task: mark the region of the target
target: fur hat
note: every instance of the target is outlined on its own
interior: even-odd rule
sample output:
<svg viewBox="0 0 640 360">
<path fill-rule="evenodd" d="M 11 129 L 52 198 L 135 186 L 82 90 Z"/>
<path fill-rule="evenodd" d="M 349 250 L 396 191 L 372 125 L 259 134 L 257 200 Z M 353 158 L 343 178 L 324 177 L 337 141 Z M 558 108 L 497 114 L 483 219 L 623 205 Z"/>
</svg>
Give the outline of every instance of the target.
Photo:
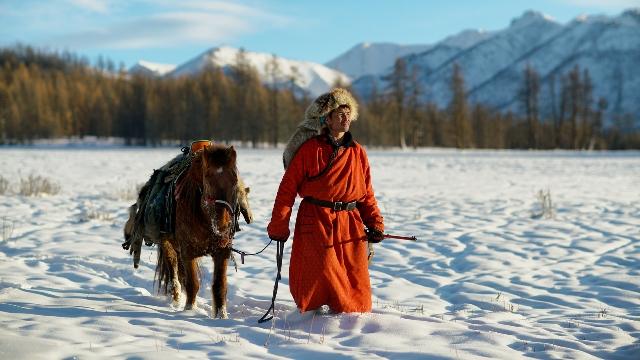
<svg viewBox="0 0 640 360">
<path fill-rule="evenodd" d="M 309 106 L 305 112 L 305 118 L 298 126 L 295 132 L 289 140 L 283 154 L 283 162 L 285 170 L 300 146 L 310 138 L 319 134 L 325 125 L 324 118 L 332 111 L 344 105 L 348 106 L 351 111 L 351 121 L 357 120 L 358 114 L 358 104 L 352 95 L 346 89 L 336 88 L 329 92 L 321 95 Z"/>
<path fill-rule="evenodd" d="M 305 119 L 312 119 L 325 117 L 332 111 L 344 105 L 348 106 L 351 111 L 351 120 L 353 121 L 357 120 L 358 114 L 358 104 L 351 94 L 346 89 L 336 88 L 329 92 L 321 95 L 308 107 L 305 113 Z"/>
</svg>

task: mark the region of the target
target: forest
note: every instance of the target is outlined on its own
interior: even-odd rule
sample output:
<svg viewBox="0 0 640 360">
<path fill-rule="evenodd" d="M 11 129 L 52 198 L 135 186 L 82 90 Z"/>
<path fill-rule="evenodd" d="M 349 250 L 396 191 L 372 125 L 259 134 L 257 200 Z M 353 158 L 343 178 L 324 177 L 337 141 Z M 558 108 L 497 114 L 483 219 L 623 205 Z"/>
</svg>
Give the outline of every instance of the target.
<svg viewBox="0 0 640 360">
<path fill-rule="evenodd" d="M 286 141 L 302 118 L 307 105 L 314 99 L 300 90 L 295 78 L 276 85 L 264 84 L 241 51 L 231 69 L 211 67 L 197 76 L 176 78 L 168 77 L 157 78 L 129 74 L 125 68 L 101 57 L 94 64 L 72 53 L 47 51 L 23 45 L 0 48 L 0 144 L 30 144 L 35 140 L 93 136 L 101 138 L 120 138 L 128 145 L 158 146 L 164 144 L 186 143 L 193 139 L 208 138 L 224 142 L 236 142 L 253 147 L 276 146 Z M 446 109 L 420 101 L 422 90 L 415 69 L 409 69 L 403 59 L 398 59 L 384 86 L 374 90 L 366 102 L 360 101 L 360 118 L 351 126 L 355 137 L 361 144 L 383 147 L 438 147 L 508 149 L 640 149 L 640 133 L 634 125 L 636 113 L 621 115 L 614 119 L 604 119 L 608 104 L 605 99 L 594 99 L 592 82 L 588 70 L 577 67 L 552 82 L 557 85 L 543 96 L 553 96 L 551 111 L 541 111 L 539 98 L 543 95 L 538 74 L 532 66 L 523 70 L 523 80 L 519 94 L 521 113 L 501 112 L 481 104 L 470 104 L 466 98 L 463 69 L 455 66 L 450 85 L 452 99 Z M 275 75 L 278 70 L 274 59 L 269 70 Z M 553 115 L 542 118 L 541 113 Z"/>
</svg>

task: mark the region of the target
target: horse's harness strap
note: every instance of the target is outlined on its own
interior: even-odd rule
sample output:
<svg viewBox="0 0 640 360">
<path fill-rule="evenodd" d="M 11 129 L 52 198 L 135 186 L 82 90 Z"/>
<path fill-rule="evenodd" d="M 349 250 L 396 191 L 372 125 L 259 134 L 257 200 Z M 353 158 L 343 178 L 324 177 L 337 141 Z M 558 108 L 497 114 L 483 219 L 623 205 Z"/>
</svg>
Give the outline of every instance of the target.
<svg viewBox="0 0 640 360">
<path fill-rule="evenodd" d="M 223 200 L 219 200 L 217 199 L 213 201 L 217 204 L 221 204 L 224 205 L 229 209 L 231 213 L 235 213 L 235 209 L 234 208 L 230 203 Z"/>
<path fill-rule="evenodd" d="M 212 198 L 203 200 L 207 203 L 212 201 L 215 205 L 220 204 L 224 206 L 229 210 L 232 215 L 232 223 L 230 227 L 230 235 L 231 240 L 235 235 L 236 229 L 238 228 L 239 214 L 240 216 L 239 204 L 236 203 L 235 207 L 226 201 Z M 202 188 L 200 191 L 202 192 Z"/>
</svg>

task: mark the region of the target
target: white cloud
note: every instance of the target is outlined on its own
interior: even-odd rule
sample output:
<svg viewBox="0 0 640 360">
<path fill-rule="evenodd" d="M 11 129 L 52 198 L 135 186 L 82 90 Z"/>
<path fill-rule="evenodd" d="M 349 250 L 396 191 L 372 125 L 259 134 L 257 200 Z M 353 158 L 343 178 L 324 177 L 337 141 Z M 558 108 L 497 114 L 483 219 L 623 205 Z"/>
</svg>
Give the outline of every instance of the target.
<svg viewBox="0 0 640 360">
<path fill-rule="evenodd" d="M 108 4 L 106 0 L 68 0 L 71 4 L 77 7 L 94 12 L 101 13 L 107 13 L 108 9 Z"/>
<path fill-rule="evenodd" d="M 213 45 L 217 43 L 228 42 L 241 35 L 257 31 L 266 27 L 281 26 L 290 22 L 286 17 L 274 14 L 259 8 L 223 1 L 200 1 L 196 0 L 179 2 L 162 1 L 144 2 L 144 0 L 137 5 L 148 6 L 153 13 L 149 15 L 125 16 L 125 20 L 103 15 L 99 22 L 105 25 L 94 25 L 90 28 L 85 27 L 53 38 L 52 42 L 60 46 L 76 48 L 93 48 L 97 47 L 124 48 L 172 47 L 176 45 L 197 44 Z M 96 0 L 71 0 L 75 1 L 100 2 Z"/>
<path fill-rule="evenodd" d="M 77 47 L 142 48 L 147 47 L 169 47 L 186 43 L 215 43 L 248 31 L 250 26 L 246 21 L 225 15 L 182 12 L 163 14 L 156 16 L 115 23 L 105 28 L 86 31 L 64 36 L 56 39 L 68 46 Z"/>
</svg>

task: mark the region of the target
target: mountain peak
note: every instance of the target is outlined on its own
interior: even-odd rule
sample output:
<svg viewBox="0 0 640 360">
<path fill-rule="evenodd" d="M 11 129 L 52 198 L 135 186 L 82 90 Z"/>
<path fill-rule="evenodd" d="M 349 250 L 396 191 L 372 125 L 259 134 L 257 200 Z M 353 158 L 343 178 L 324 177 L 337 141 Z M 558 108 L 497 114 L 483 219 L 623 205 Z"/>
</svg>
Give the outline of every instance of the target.
<svg viewBox="0 0 640 360">
<path fill-rule="evenodd" d="M 513 19 L 510 24 L 510 27 L 520 27 L 527 26 L 533 23 L 546 22 L 551 22 L 555 23 L 557 21 L 550 16 L 544 14 L 540 12 L 532 10 L 526 10 L 522 15 L 518 17 Z"/>
<path fill-rule="evenodd" d="M 364 42 L 354 46 L 345 53 L 330 61 L 326 65 L 331 68 L 336 69 L 355 79 L 365 75 L 381 73 L 386 69 L 393 65 L 396 59 L 403 56 L 415 53 L 419 53 L 431 47 L 431 45 L 403 45 L 386 42 L 378 42 L 374 43 Z"/>
<path fill-rule="evenodd" d="M 440 44 L 456 47 L 464 49 L 470 47 L 483 40 L 491 36 L 493 34 L 481 29 L 468 29 L 460 32 L 454 35 L 449 36 L 440 42 Z"/>
<path fill-rule="evenodd" d="M 155 63 L 143 60 L 139 60 L 136 64 L 129 69 L 129 73 L 134 73 L 146 75 L 159 76 L 163 76 L 168 73 L 172 71 L 176 68 L 176 65 L 170 64 Z"/>
<path fill-rule="evenodd" d="M 636 16 L 640 15 L 640 7 L 636 7 L 638 8 L 631 8 L 623 12 L 623 15 L 627 14 L 631 15 L 635 15 Z"/>
<path fill-rule="evenodd" d="M 620 15 L 619 19 L 623 19 L 621 20 L 626 21 L 636 24 L 640 24 L 640 8 L 632 8 L 625 11 Z"/>
<path fill-rule="evenodd" d="M 270 62 L 274 59 L 273 54 L 244 50 L 247 64 L 253 67 L 260 79 L 265 83 L 279 86 L 286 83 L 292 78 L 296 79 L 296 86 L 313 96 L 317 96 L 329 90 L 331 85 L 339 81 L 343 83 L 351 83 L 349 77 L 338 71 L 330 69 L 323 65 L 311 62 L 294 60 L 276 56 L 275 60 L 279 67 L 280 74 L 274 79 L 267 69 Z M 231 67 L 237 64 L 239 52 L 243 49 L 224 45 L 211 48 L 175 69 L 168 76 L 173 77 L 190 76 L 200 73 L 212 65 L 223 69 Z"/>
</svg>

